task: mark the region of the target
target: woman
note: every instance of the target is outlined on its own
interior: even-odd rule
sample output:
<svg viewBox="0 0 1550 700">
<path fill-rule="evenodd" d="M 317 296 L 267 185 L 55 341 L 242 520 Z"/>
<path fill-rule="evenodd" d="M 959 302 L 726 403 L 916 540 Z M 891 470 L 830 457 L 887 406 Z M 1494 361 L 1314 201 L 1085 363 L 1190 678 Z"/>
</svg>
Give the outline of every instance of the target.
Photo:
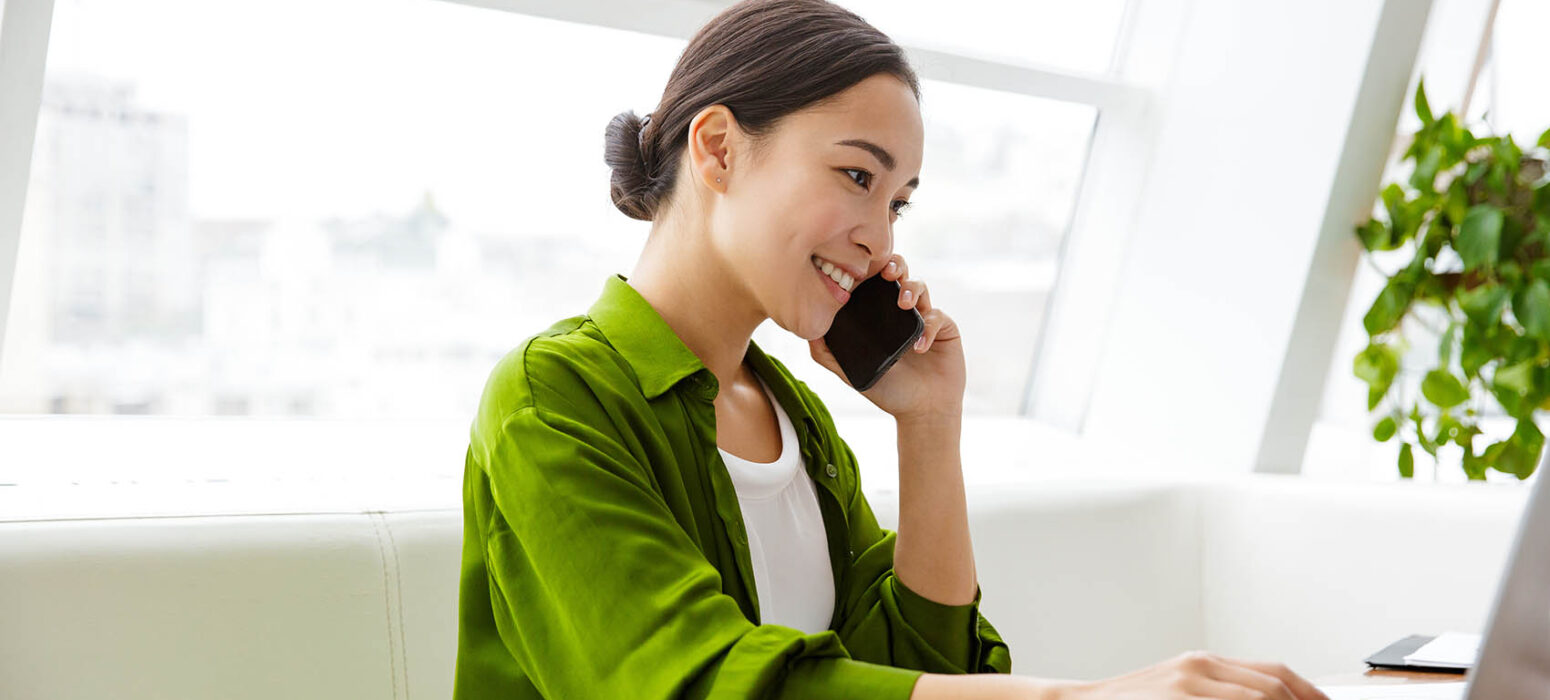
<svg viewBox="0 0 1550 700">
<path fill-rule="evenodd" d="M 627 215 L 654 223 L 632 274 L 612 275 L 587 314 L 562 320 L 522 343 L 496 366 L 486 385 L 467 456 L 456 698 L 855 697 L 1110 697 L 1293 687 L 1301 700 L 1317 697 L 1284 668 L 1235 664 L 1198 654 L 1100 685 L 1013 677 L 1008 647 L 980 610 L 958 451 L 965 372 L 959 331 L 892 247 L 892 226 L 918 183 L 923 141 L 917 78 L 897 46 L 858 17 L 823 0 L 753 0 L 726 9 L 690 39 L 655 110 L 644 121 L 627 112 L 615 117 L 605 133 L 613 202 Z M 808 341 L 815 361 L 845 379 L 822 338 L 853 285 L 877 273 L 901 283 L 900 308 L 916 308 L 926 320 L 921 341 L 863 396 L 897 419 L 901 514 L 897 533 L 880 528 L 860 488 L 855 459 L 817 395 L 750 339 L 767 317 Z"/>
</svg>

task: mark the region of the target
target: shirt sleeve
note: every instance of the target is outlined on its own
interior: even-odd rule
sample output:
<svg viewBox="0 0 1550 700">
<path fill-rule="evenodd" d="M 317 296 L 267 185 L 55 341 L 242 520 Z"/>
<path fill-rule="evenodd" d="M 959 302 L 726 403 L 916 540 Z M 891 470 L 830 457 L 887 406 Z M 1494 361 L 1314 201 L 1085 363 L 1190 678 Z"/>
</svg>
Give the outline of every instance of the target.
<svg viewBox="0 0 1550 700">
<path fill-rule="evenodd" d="M 722 587 L 720 574 L 677 522 L 653 484 L 652 473 L 634 457 L 608 420 L 582 419 L 571 411 L 528 405 L 509 414 L 482 440 L 493 505 L 484 528 L 492 610 L 502 642 L 545 697 L 717 698 L 908 698 L 921 672 L 853 659 L 832 629 L 814 635 L 780 625 L 753 625 Z"/>
<path fill-rule="evenodd" d="M 837 632 L 853 658 L 934 673 L 1011 673 L 1011 659 L 1008 647 L 994 627 L 979 610 L 981 592 L 977 585 L 972 602 L 959 605 L 946 605 L 924 597 L 904 585 L 892 568 L 896 532 L 880 527 L 862 491 L 856 469 L 856 487 L 847 511 L 851 551 L 856 553 L 844 577 L 843 606 Z M 839 451 L 854 470 L 857 459 L 846 443 L 838 439 Z"/>
</svg>

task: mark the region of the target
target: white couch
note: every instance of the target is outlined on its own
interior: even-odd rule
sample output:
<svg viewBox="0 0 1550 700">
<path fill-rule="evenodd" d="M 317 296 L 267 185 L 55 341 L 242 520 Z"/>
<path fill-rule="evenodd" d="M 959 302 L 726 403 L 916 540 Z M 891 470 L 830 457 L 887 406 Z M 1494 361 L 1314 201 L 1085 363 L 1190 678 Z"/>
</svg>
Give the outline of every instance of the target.
<svg viewBox="0 0 1550 700">
<path fill-rule="evenodd" d="M 1515 485 L 1345 484 L 1262 476 L 1209 480 L 1036 480 L 1021 484 L 970 487 L 971 520 L 985 611 L 1011 646 L 1015 673 L 1080 678 L 1104 678 L 1196 647 L 1244 657 L 1282 660 L 1308 677 L 1360 671 L 1364 656 L 1403 634 L 1481 629 L 1527 492 Z M 0 507 L 0 697 L 19 700 L 93 698 L 448 698 L 453 670 L 461 516 L 457 507 L 176 517 L 43 518 L 15 505 L 50 498 L 121 506 L 144 486 L 117 484 L 95 488 L 62 486 L 47 494 L 0 489 L 13 514 Z M 217 484 L 187 484 L 174 500 L 209 504 L 208 512 L 239 512 Z M 878 489 L 868 494 L 884 526 L 896 525 L 896 493 Z M 457 489 L 443 477 L 439 489 Z"/>
</svg>

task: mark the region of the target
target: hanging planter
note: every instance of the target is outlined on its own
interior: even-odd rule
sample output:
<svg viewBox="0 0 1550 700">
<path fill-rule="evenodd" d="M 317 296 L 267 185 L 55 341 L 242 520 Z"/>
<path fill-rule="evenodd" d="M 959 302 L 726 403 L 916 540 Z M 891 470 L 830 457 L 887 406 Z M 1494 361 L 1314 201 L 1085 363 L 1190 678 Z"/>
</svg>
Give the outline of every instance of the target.
<svg viewBox="0 0 1550 700">
<path fill-rule="evenodd" d="M 1474 136 L 1452 112 L 1433 118 L 1422 84 L 1416 91 L 1413 108 L 1422 122 L 1403 158 L 1414 166 L 1409 179 L 1383 188 L 1373 218 L 1355 229 L 1369 259 L 1375 251 L 1414 250 L 1410 262 L 1390 276 L 1362 320 L 1370 342 L 1354 359 L 1353 372 L 1368 384 L 1368 410 L 1379 417 L 1372 433 L 1378 441 L 1398 440 L 1398 469 L 1403 478 L 1412 478 L 1416 444 L 1436 460 L 1438 448 L 1451 442 L 1463 450 L 1462 468 L 1469 479 L 1483 481 L 1489 468 L 1527 479 L 1538 465 L 1546 438 L 1534 421 L 1536 411 L 1550 408 L 1550 175 L 1550 129 L 1526 152 L 1508 135 Z M 1409 342 L 1402 331 L 1406 317 L 1434 331 L 1439 344 L 1437 365 L 1420 373 L 1419 396 L 1395 386 Z M 1480 401 L 1493 400 L 1516 422 L 1511 436 L 1493 443 L 1477 446 Z"/>
</svg>

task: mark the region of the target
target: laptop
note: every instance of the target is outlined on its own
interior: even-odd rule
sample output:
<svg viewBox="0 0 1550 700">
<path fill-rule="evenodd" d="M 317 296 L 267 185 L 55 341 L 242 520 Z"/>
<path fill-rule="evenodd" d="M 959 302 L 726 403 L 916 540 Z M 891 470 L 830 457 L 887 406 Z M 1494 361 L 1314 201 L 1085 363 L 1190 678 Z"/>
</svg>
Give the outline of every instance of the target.
<svg viewBox="0 0 1550 700">
<path fill-rule="evenodd" d="M 1550 475 L 1537 475 L 1517 530 L 1505 571 L 1500 581 L 1476 663 L 1464 682 L 1439 684 L 1428 683 L 1361 687 L 1349 686 L 1322 688 L 1334 700 L 1362 700 L 1366 698 L 1414 698 L 1430 700 L 1550 700 L 1550 492 Z"/>
</svg>

